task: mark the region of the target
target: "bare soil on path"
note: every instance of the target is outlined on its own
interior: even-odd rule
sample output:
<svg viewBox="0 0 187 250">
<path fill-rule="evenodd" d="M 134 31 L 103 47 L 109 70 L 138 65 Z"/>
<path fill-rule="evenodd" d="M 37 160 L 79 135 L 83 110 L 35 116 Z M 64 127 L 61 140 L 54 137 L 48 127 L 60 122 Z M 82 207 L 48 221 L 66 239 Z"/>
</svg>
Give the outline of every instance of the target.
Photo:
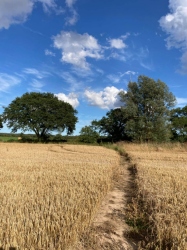
<svg viewBox="0 0 187 250">
<path fill-rule="evenodd" d="M 78 244 L 75 249 L 80 250 L 134 250 L 138 249 L 137 244 L 133 239 L 131 239 L 127 236 L 130 229 L 126 222 L 126 216 L 128 204 L 133 196 L 133 185 L 134 181 L 129 169 L 129 163 L 122 157 L 121 163 L 114 177 L 114 185 L 111 191 L 107 195 L 103 201 L 95 217 L 91 226 L 88 231 L 82 236 L 81 240 Z"/>
</svg>

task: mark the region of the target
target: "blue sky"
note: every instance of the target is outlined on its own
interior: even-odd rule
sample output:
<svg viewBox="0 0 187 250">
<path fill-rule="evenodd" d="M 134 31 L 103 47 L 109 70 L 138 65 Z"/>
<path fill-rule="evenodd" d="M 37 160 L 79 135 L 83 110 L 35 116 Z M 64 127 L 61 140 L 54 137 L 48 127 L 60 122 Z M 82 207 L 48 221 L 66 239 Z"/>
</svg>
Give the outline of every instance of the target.
<svg viewBox="0 0 187 250">
<path fill-rule="evenodd" d="M 145 75 L 152 78 L 161 80 L 167 84 L 171 92 L 176 96 L 179 106 L 187 105 L 187 0 L 89 0 L 0 0 L 0 113 L 4 112 L 2 106 L 6 106 L 18 96 L 30 91 L 45 92 L 52 92 L 60 99 L 70 103 L 78 112 L 78 121 L 74 135 L 79 133 L 80 129 L 95 119 L 100 119 L 107 111 L 120 105 L 118 94 L 120 90 L 126 90 L 129 80 L 136 81 L 139 75 Z M 8 132 L 6 125 L 0 132 Z"/>
</svg>

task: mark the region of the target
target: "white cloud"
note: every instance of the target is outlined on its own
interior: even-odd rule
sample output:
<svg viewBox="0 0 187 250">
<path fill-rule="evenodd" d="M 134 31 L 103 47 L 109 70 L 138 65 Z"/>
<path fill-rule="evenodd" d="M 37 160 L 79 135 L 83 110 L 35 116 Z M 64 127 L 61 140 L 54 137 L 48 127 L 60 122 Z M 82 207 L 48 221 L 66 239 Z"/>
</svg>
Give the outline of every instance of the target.
<svg viewBox="0 0 187 250">
<path fill-rule="evenodd" d="M 176 48 L 183 49 L 184 53 L 187 51 L 187 1 L 185 0 L 170 0 L 169 3 L 169 7 L 170 11 L 167 15 L 162 17 L 159 21 L 162 28 L 168 35 L 167 40 L 166 38 L 168 48 L 174 47 Z M 186 55 L 184 60 L 184 55 L 181 60 L 181 61 L 183 65 L 187 65 L 187 58 Z"/>
<path fill-rule="evenodd" d="M 123 40 L 118 38 L 119 39 L 110 39 L 109 42 L 111 47 L 113 48 L 120 49 L 125 49 L 123 48 L 127 47 L 125 43 L 124 44 Z"/>
<path fill-rule="evenodd" d="M 167 14 L 167 15 L 162 17 L 159 22 L 164 31 L 169 35 L 167 39 L 167 44 L 168 48 L 172 47 L 178 47 L 185 46 L 186 48 L 187 42 L 187 1 L 183 0 L 170 0 L 169 3 L 169 8 L 171 13 Z"/>
<path fill-rule="evenodd" d="M 110 52 L 109 56 L 107 57 L 108 59 L 112 58 L 117 60 L 124 61 L 124 63 L 127 59 L 128 54 L 126 48 L 128 47 L 124 41 L 125 40 L 129 37 L 130 34 L 128 33 L 125 35 L 123 35 L 118 38 L 110 39 L 112 38 L 108 39 L 107 38 L 107 42 L 111 45 L 109 47 L 105 47 L 104 46 L 105 50 L 109 50 Z"/>
<path fill-rule="evenodd" d="M 154 67 L 152 62 L 141 62 L 140 60 L 140 65 L 144 68 L 149 70 L 152 71 L 154 70 Z"/>
<path fill-rule="evenodd" d="M 77 0 L 67 0 L 65 1 L 67 6 L 70 8 L 72 8 L 75 3 Z"/>
<path fill-rule="evenodd" d="M 67 89 L 74 92 L 75 91 L 80 91 L 80 90 L 82 87 L 82 82 L 77 79 L 77 77 L 76 77 L 72 74 L 69 72 L 61 72 L 63 73 L 58 73 L 58 74 L 62 79 L 63 77 L 63 80 L 69 84 L 70 84 L 70 88 Z"/>
<path fill-rule="evenodd" d="M 42 82 L 38 80 L 34 79 L 33 79 L 31 83 L 30 82 L 30 86 L 33 88 L 30 89 L 29 87 L 29 91 L 35 91 L 39 92 L 42 91 L 42 87 L 46 85 Z"/>
<path fill-rule="evenodd" d="M 130 33 L 128 31 L 125 35 L 121 35 L 120 38 L 123 38 L 121 39 L 126 40 L 130 35 Z"/>
<path fill-rule="evenodd" d="M 75 109 L 79 104 L 79 102 L 76 94 L 74 93 L 70 93 L 67 95 L 66 95 L 63 93 L 59 93 L 54 95 L 57 96 L 58 99 L 68 103 L 71 104 Z"/>
<path fill-rule="evenodd" d="M 127 71 L 123 74 L 128 75 L 136 75 L 137 73 L 133 71 Z"/>
<path fill-rule="evenodd" d="M 20 83 L 21 82 L 20 78 L 10 75 L 9 75 L 5 73 L 0 73 L 0 92 L 8 92 L 9 89 L 14 86 Z"/>
<path fill-rule="evenodd" d="M 68 7 L 71 13 L 71 17 L 70 15 L 67 19 L 66 17 L 66 24 L 70 25 L 74 25 L 77 21 L 78 19 L 78 15 L 74 7 L 74 5 L 77 0 L 66 0 L 65 2 L 67 7 Z"/>
<path fill-rule="evenodd" d="M 109 59 L 112 58 L 118 60 L 126 62 L 124 61 L 126 61 L 126 57 L 123 53 L 121 54 L 114 52 L 115 53 L 111 53 L 109 57 Z"/>
<path fill-rule="evenodd" d="M 120 91 L 122 91 L 122 89 L 117 89 L 117 88 L 113 86 L 111 87 L 105 87 L 103 91 L 97 92 L 90 90 L 86 90 L 84 93 L 85 96 L 90 104 L 90 105 L 99 107 L 103 109 L 110 109 L 115 108 L 121 106 L 120 98 L 118 94 L 119 94 Z"/>
<path fill-rule="evenodd" d="M 49 12 L 50 9 L 56 9 L 57 7 L 56 2 L 55 4 L 55 0 L 37 0 L 37 1 L 42 3 L 44 11 L 47 12 Z"/>
<path fill-rule="evenodd" d="M 56 56 L 54 55 L 56 54 L 51 51 L 47 49 L 45 51 L 45 55 L 50 56 Z"/>
<path fill-rule="evenodd" d="M 118 75 L 114 75 L 110 74 L 106 77 L 112 82 L 115 83 L 119 83 L 121 79 L 122 78 Z"/>
<path fill-rule="evenodd" d="M 9 28 L 11 24 L 16 24 L 24 22 L 32 11 L 34 2 L 30 0 L 1 0 L 0 3 L 0 29 L 4 28 L 7 29 Z"/>
<path fill-rule="evenodd" d="M 57 6 L 55 2 L 55 0 L 0 0 L 0 29 L 4 28 L 7 29 L 13 24 L 17 24 L 22 23 L 26 21 L 28 17 L 32 12 L 35 4 L 39 2 L 43 5 L 43 8 L 45 12 L 49 12 L 51 8 L 52 9 L 56 11 L 56 13 L 60 13 L 62 12 L 60 8 L 57 8 Z"/>
<path fill-rule="evenodd" d="M 50 73 L 44 71 L 40 71 L 34 68 L 25 68 L 23 71 L 23 73 L 30 75 L 32 75 L 37 78 L 40 79 L 41 79 L 50 75 Z"/>
<path fill-rule="evenodd" d="M 127 71 L 123 73 L 119 72 L 118 74 L 110 74 L 106 77 L 112 82 L 115 83 L 124 82 L 122 83 L 127 83 L 127 80 L 123 78 L 126 77 L 124 76 L 130 75 L 130 80 L 132 76 L 137 74 L 136 72 L 132 71 Z"/>
<path fill-rule="evenodd" d="M 78 18 L 78 16 L 77 12 L 73 9 L 71 9 L 71 16 L 67 17 L 66 20 L 66 25 L 73 25 L 77 22 Z"/>
<path fill-rule="evenodd" d="M 181 57 L 181 62 L 182 66 L 181 69 L 181 73 L 187 73 L 187 50 L 185 51 L 184 51 L 183 55 Z"/>
<path fill-rule="evenodd" d="M 187 98 L 181 98 L 178 97 L 176 98 L 177 102 L 178 105 L 183 105 L 187 104 Z"/>
<path fill-rule="evenodd" d="M 86 69 L 89 69 L 89 65 L 87 61 L 86 62 L 86 58 L 90 58 L 99 59 L 102 57 L 100 53 L 101 53 L 101 48 L 96 39 L 92 36 L 86 33 L 82 35 L 74 32 L 66 32 L 62 31 L 61 33 L 54 37 L 53 36 L 54 43 L 54 47 L 58 49 L 62 50 L 62 56 L 61 61 L 64 62 L 69 63 L 75 66 Z"/>
<path fill-rule="evenodd" d="M 151 71 L 154 71 L 154 65 L 151 59 L 150 58 L 150 52 L 148 47 L 140 47 L 140 48 L 133 50 L 135 51 L 131 54 L 131 58 L 130 59 L 138 62 L 142 67 Z"/>
</svg>

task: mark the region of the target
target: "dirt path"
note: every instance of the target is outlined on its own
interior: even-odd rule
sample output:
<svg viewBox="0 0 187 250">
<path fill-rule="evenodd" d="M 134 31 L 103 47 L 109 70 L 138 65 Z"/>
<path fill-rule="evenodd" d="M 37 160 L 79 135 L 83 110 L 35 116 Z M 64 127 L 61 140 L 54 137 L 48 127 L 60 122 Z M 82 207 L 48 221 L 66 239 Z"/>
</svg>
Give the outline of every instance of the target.
<svg viewBox="0 0 187 250">
<path fill-rule="evenodd" d="M 84 236 L 81 243 L 77 246 L 76 250 L 106 250 L 137 250 L 137 244 L 131 240 L 126 236 L 129 230 L 129 226 L 125 223 L 125 216 L 128 202 L 131 197 L 132 190 L 131 188 L 132 184 L 132 180 L 128 168 L 129 167 L 128 162 L 127 163 L 123 157 L 121 163 L 119 167 L 118 173 L 116 175 L 113 188 L 104 199 L 91 227 L 90 231 L 86 234 Z"/>
</svg>

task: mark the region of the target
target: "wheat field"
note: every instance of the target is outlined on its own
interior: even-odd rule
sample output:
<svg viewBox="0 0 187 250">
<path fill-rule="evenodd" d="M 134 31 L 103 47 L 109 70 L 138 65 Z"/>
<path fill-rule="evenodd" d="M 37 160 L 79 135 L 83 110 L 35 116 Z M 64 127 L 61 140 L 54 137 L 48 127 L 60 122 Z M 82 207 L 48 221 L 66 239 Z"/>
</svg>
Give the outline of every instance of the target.
<svg viewBox="0 0 187 250">
<path fill-rule="evenodd" d="M 131 158 L 131 162 L 137 169 L 136 181 L 137 187 L 137 196 L 133 206 L 134 206 L 134 216 L 143 220 L 145 220 L 147 233 L 145 242 L 142 241 L 140 249 L 169 250 L 187 250 L 187 167 L 187 149 L 184 145 L 178 144 L 155 145 L 151 144 L 123 144 L 123 147 Z"/>
<path fill-rule="evenodd" d="M 40 250 L 45 249 L 54 250 L 63 250 L 72 249 L 79 237 L 90 224 L 103 198 L 111 187 L 113 176 L 115 172 L 115 168 L 119 165 L 120 157 L 115 151 L 101 147 L 76 145 L 30 144 L 8 144 L 0 143 L 0 150 L 1 154 L 0 161 L 0 248 L 7 250 L 12 247 L 23 250 Z"/>
</svg>

